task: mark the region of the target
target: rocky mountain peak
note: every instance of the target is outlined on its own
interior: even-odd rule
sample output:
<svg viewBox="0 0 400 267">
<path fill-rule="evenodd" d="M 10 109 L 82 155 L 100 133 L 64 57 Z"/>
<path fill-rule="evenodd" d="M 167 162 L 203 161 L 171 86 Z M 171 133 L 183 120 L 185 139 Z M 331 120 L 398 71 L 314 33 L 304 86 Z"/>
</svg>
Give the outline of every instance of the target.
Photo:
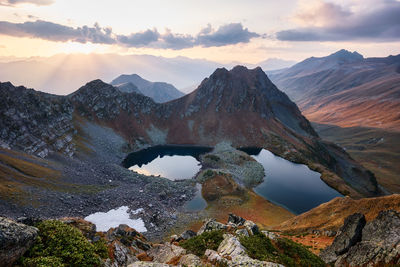
<svg viewBox="0 0 400 267">
<path fill-rule="evenodd" d="M 332 54 L 327 57 L 328 58 L 334 59 L 347 62 L 355 62 L 363 60 L 364 58 L 362 55 L 355 51 L 353 52 L 343 49 L 340 50 Z"/>
</svg>

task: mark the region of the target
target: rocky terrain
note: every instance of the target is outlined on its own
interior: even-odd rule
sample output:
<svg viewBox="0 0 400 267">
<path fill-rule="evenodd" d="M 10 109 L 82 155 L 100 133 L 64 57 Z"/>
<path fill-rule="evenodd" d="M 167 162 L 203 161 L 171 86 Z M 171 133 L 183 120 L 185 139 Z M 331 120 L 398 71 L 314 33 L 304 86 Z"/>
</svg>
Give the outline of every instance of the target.
<svg viewBox="0 0 400 267">
<path fill-rule="evenodd" d="M 400 105 L 400 55 L 383 58 L 365 58 L 356 52 L 352 53 L 343 49 L 331 55 L 319 58 L 311 57 L 287 69 L 271 73 L 270 77 L 274 83 L 290 97 L 297 104 L 304 115 L 311 121 L 321 123 L 337 125 L 343 127 L 357 126 L 390 129 L 400 131 L 400 119 L 399 115 Z"/>
<path fill-rule="evenodd" d="M 121 75 L 112 81 L 111 84 L 118 87 L 122 92 L 130 93 L 136 91 L 142 92 L 140 93 L 151 98 L 156 102 L 161 103 L 166 102 L 182 97 L 184 94 L 172 85 L 164 82 L 151 82 L 144 79 L 135 73 L 131 75 Z M 132 87 L 135 86 L 136 88 Z"/>
<path fill-rule="evenodd" d="M 111 266 L 274 266 L 324 266 L 328 264 L 336 266 L 397 266 L 400 262 L 400 213 L 392 210 L 380 211 L 378 215 L 367 223 L 364 214 L 355 213 L 348 216 L 334 238 L 333 242 L 320 252 L 320 257 L 312 253 L 305 247 L 287 238 L 285 232 L 273 232 L 260 229 L 255 223 L 230 213 L 226 224 L 210 219 L 206 219 L 198 231 L 187 230 L 178 235 L 171 236 L 167 241 L 160 243 L 149 242 L 143 235 L 126 225 L 120 225 L 105 232 L 96 232 L 96 225 L 78 218 L 64 218 L 58 221 L 25 220 L 18 223 L 5 218 L 0 218 L 0 258 L 5 266 L 43 266 L 64 266 L 69 265 L 92 266 L 96 265 Z M 74 244 L 74 251 L 68 251 L 69 244 Z"/>
<path fill-rule="evenodd" d="M 15 87 L 9 83 L 0 83 L 0 89 L 2 94 L 0 110 L 1 140 L 0 163 L 1 187 L 0 210 L 3 215 L 14 218 L 33 215 L 46 217 L 85 216 L 98 211 L 106 212 L 126 204 L 133 210 L 142 208 L 146 211 L 141 215 L 148 230 L 147 238 L 160 238 L 176 221 L 185 202 L 193 197 L 195 192 L 195 180 L 171 181 L 161 177 L 152 177 L 136 174 L 122 167 L 121 163 L 129 152 L 159 144 L 188 144 L 212 146 L 226 141 L 234 147 L 263 147 L 291 161 L 304 163 L 322 173 L 322 179 L 342 193 L 356 197 L 380 195 L 386 193 L 378 185 L 373 175 L 352 159 L 344 150 L 319 138 L 306 118 L 302 116 L 296 105 L 272 83 L 260 68 L 251 70 L 238 66 L 230 70 L 218 69 L 191 94 L 167 103 L 156 103 L 151 98 L 134 92 L 126 93 L 99 80 L 90 82 L 68 96 L 58 96 L 46 94 L 22 87 Z M 215 162 L 211 169 L 224 169 L 225 174 L 210 183 L 209 188 L 214 183 L 230 184 L 233 191 L 242 192 L 237 185 L 256 184 L 263 177 L 255 175 L 262 172 L 255 162 L 242 154 L 222 166 Z M 210 157 L 224 159 L 227 154 L 222 150 Z M 247 168 L 237 168 L 236 164 Z M 249 181 L 250 175 L 255 181 Z M 253 197 L 250 202 L 258 199 Z"/>
</svg>

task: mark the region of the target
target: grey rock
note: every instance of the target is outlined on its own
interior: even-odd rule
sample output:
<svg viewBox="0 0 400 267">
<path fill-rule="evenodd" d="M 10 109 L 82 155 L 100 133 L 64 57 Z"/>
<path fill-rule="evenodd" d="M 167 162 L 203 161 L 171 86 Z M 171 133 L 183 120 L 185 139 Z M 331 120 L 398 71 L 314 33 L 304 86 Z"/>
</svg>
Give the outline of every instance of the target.
<svg viewBox="0 0 400 267">
<path fill-rule="evenodd" d="M 375 219 L 367 223 L 362 232 L 362 238 L 360 242 L 351 247 L 347 253 L 339 257 L 334 266 L 382 266 L 391 265 L 395 266 L 400 264 L 400 213 L 392 210 L 388 210 L 386 211 L 381 211 Z"/>
<path fill-rule="evenodd" d="M 331 263 L 336 261 L 337 257 L 347 252 L 350 248 L 361 240 L 363 227 L 364 227 L 366 223 L 364 214 L 356 213 L 349 216 L 345 219 L 344 224 L 340 229 L 338 234 L 331 245 L 323 251 L 321 252 L 320 257 L 327 263 Z"/>
<path fill-rule="evenodd" d="M 197 233 L 198 236 L 204 232 L 209 231 L 222 230 L 227 228 L 228 227 L 224 224 L 218 222 L 214 219 L 208 219 L 199 230 Z"/>
<path fill-rule="evenodd" d="M 196 236 L 197 234 L 197 233 L 191 230 L 187 230 L 181 234 L 178 238 L 177 241 L 183 240 L 187 240 L 191 238 Z"/>
<path fill-rule="evenodd" d="M 280 237 L 279 236 L 277 233 L 276 233 L 268 231 L 261 231 L 265 236 L 272 240 L 274 240 Z"/>
<path fill-rule="evenodd" d="M 239 240 L 234 236 L 229 234 L 224 234 L 224 239 L 219 246 L 217 251 L 219 255 L 223 256 L 224 257 L 231 257 L 232 259 L 240 255 L 244 256 L 248 255 L 247 254 L 244 247 L 240 244 Z"/>
<path fill-rule="evenodd" d="M 256 234 L 260 233 L 260 231 L 257 225 L 253 222 L 249 220 L 247 220 L 244 224 L 244 225 L 249 233 L 253 235 Z"/>
<path fill-rule="evenodd" d="M 147 255 L 153 258 L 153 261 L 161 263 L 166 263 L 173 259 L 183 255 L 186 254 L 186 250 L 178 246 L 169 243 L 166 243 L 152 247 L 150 250 L 147 251 Z"/>
<path fill-rule="evenodd" d="M 234 214 L 230 213 L 228 219 L 228 224 L 234 225 L 236 226 L 240 226 L 244 225 L 244 224 L 246 220 L 241 217 Z"/>
<path fill-rule="evenodd" d="M 38 229 L 34 227 L 18 223 L 3 217 L 0 217 L 0 260 L 1 266 L 10 266 L 28 250 L 33 244 L 36 238 L 38 233 Z"/>
<path fill-rule="evenodd" d="M 201 259 L 197 256 L 193 254 L 189 254 L 182 256 L 178 264 L 182 266 L 193 267 L 201 266 L 202 264 Z"/>
</svg>

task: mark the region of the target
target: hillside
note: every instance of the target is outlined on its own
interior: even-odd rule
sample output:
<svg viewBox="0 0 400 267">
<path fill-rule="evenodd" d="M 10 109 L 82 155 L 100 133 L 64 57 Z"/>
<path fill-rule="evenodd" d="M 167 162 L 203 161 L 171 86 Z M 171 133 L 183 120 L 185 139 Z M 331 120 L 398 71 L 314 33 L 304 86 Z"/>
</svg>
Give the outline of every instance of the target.
<svg viewBox="0 0 400 267">
<path fill-rule="evenodd" d="M 289 96 L 299 107 L 302 112 L 310 121 L 347 127 L 358 126 L 390 129 L 400 131 L 400 55 L 383 58 L 365 58 L 356 52 L 341 50 L 326 57 L 319 58 L 311 57 L 287 69 L 270 74 L 271 80 Z"/>
<path fill-rule="evenodd" d="M 367 198 L 356 200 L 348 197 L 340 198 L 336 198 L 309 211 L 285 221 L 276 228 L 282 231 L 286 231 L 300 233 L 318 229 L 320 231 L 332 230 L 337 231 L 343 224 L 345 218 L 354 213 L 361 213 L 365 215 L 367 223 L 373 219 L 383 210 L 395 210 L 400 212 L 400 194 L 392 194 L 394 195 L 374 198 Z"/>
</svg>

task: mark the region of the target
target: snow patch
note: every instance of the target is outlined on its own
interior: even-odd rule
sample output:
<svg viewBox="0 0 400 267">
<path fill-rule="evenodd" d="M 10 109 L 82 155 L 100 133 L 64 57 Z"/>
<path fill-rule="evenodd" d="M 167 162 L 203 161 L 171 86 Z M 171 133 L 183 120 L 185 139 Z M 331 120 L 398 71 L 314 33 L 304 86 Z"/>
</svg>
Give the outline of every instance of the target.
<svg viewBox="0 0 400 267">
<path fill-rule="evenodd" d="M 124 206 L 118 208 L 111 210 L 107 212 L 97 212 L 86 217 L 85 216 L 85 220 L 91 222 L 95 224 L 98 231 L 104 232 L 109 230 L 111 228 L 117 227 L 121 224 L 125 224 L 139 232 L 146 232 L 147 230 L 143 221 L 141 218 L 137 219 L 132 219 L 128 216 L 130 215 L 128 211 L 130 207 Z M 143 211 L 143 209 L 139 209 L 131 212 L 133 214 L 137 214 Z"/>
</svg>

